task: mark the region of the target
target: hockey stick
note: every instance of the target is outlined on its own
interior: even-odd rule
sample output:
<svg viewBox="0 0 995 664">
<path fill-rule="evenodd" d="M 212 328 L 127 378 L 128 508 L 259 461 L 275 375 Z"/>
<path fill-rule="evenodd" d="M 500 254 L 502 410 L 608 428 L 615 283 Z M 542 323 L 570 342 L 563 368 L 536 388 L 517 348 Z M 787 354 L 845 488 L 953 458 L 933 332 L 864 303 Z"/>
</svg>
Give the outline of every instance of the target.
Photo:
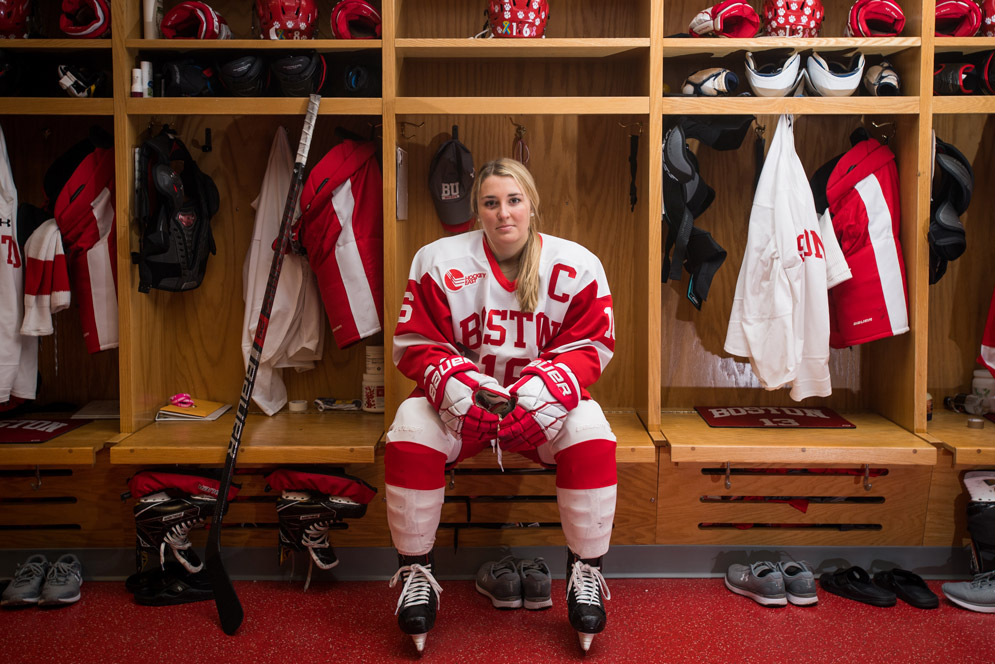
<svg viewBox="0 0 995 664">
<path fill-rule="evenodd" d="M 290 233 L 297 201 L 302 188 L 304 171 L 314 126 L 321 99 L 320 95 L 311 95 L 308 105 L 293 171 L 291 186 L 287 197 L 266 286 L 229 444 L 225 464 L 206 548 L 206 567 L 222 629 L 228 635 L 234 634 L 242 623 L 244 611 L 224 565 L 221 555 L 221 526 L 226 509 L 242 433 L 248 410 L 283 262 L 284 255 L 290 244 Z"/>
</svg>

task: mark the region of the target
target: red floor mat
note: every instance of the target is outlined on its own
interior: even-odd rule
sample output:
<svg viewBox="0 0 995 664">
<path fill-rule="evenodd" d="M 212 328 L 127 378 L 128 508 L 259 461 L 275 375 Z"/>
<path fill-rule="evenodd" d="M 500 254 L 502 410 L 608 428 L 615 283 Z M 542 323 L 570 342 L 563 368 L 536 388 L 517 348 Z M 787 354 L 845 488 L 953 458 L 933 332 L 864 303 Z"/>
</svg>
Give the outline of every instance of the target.
<svg viewBox="0 0 995 664">
<path fill-rule="evenodd" d="M 766 608 L 726 590 L 721 579 L 609 579 L 608 627 L 584 658 L 566 618 L 563 581 L 554 582 L 554 607 L 544 611 L 498 611 L 474 590 L 472 581 L 445 581 L 438 623 L 430 633 L 421 661 L 455 663 L 609 662 L 724 663 L 926 663 L 991 664 L 995 659 L 995 614 L 980 614 L 957 608 L 941 597 L 941 608 L 924 612 L 899 602 L 893 609 L 872 607 L 821 592 L 817 607 Z M 381 582 L 314 582 L 306 594 L 299 583 L 236 582 L 247 616 L 238 634 L 229 638 L 219 629 L 213 601 L 170 607 L 145 607 L 136 605 L 121 583 L 85 583 L 80 603 L 51 611 L 33 608 L 0 612 L 0 662 L 7 664 L 70 663 L 194 663 L 285 664 L 419 661 L 410 638 L 399 632 L 393 614 L 398 591 Z M 939 595 L 940 582 L 929 582 Z"/>
</svg>

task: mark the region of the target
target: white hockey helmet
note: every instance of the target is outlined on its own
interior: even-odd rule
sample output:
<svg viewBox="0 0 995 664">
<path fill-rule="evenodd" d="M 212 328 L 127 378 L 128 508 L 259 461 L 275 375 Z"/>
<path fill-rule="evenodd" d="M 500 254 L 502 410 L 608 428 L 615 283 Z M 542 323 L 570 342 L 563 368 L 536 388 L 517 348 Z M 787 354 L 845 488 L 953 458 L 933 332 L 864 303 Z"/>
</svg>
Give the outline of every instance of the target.
<svg viewBox="0 0 995 664">
<path fill-rule="evenodd" d="M 807 61 L 806 68 L 809 92 L 816 96 L 831 97 L 843 97 L 853 95 L 861 83 L 866 60 L 861 52 L 851 56 L 829 58 L 825 57 L 814 51 Z"/>
<path fill-rule="evenodd" d="M 760 64 L 753 52 L 746 52 L 746 77 L 751 88 L 756 95 L 762 97 L 782 97 L 792 95 L 801 81 L 804 71 L 801 67 L 801 57 L 799 53 L 794 53 L 785 60 L 778 60 Z"/>
</svg>

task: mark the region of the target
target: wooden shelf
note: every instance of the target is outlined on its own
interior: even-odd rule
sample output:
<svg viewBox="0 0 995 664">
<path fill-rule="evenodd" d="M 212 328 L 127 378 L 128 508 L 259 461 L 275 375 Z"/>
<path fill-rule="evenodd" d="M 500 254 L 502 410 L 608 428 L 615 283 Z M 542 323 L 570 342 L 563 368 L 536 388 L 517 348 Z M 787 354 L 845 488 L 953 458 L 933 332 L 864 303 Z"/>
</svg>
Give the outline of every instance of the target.
<svg viewBox="0 0 995 664">
<path fill-rule="evenodd" d="M 33 97 L 6 97 L 0 99 L 0 115 L 105 115 L 109 116 L 113 114 L 113 99 L 107 98 L 85 98 L 81 99 L 69 98 Z"/>
<path fill-rule="evenodd" d="M 759 37 L 755 38 L 726 38 L 706 39 L 666 38 L 662 40 L 664 57 L 675 57 L 708 54 L 718 57 L 726 56 L 739 52 L 768 50 L 786 48 L 795 52 L 811 50 L 822 52 L 856 50 L 866 55 L 886 55 L 921 46 L 921 39 L 917 37 L 857 38 L 814 38 Z"/>
<path fill-rule="evenodd" d="M 919 114 L 920 101 L 918 96 L 900 97 L 865 97 L 859 96 L 840 98 L 812 97 L 789 97 L 773 98 L 751 97 L 708 98 L 700 97 L 663 97 L 662 105 L 665 115 L 734 114 L 775 115 L 782 114 L 828 115 L 893 114 Z"/>
<path fill-rule="evenodd" d="M 995 38 L 979 37 L 963 38 L 937 37 L 933 40 L 936 53 L 951 52 L 959 52 L 970 53 L 995 49 Z"/>
<path fill-rule="evenodd" d="M 42 443 L 8 444 L 0 444 L 0 466 L 27 465 L 58 465 L 91 466 L 95 465 L 95 454 L 105 446 L 120 437 L 119 420 L 96 420 Z"/>
<path fill-rule="evenodd" d="M 649 110 L 649 97 L 438 97 L 398 97 L 396 101 L 396 114 L 413 114 L 516 115 L 582 115 L 647 114 Z"/>
<path fill-rule="evenodd" d="M 932 101 L 932 114 L 990 114 L 995 113 L 995 96 L 933 96 Z"/>
<path fill-rule="evenodd" d="M 697 413 L 675 413 L 663 412 L 661 418 L 661 429 L 671 448 L 671 459 L 678 463 L 742 463 L 935 465 L 937 456 L 935 447 L 879 415 L 871 413 L 840 413 L 857 427 L 853 429 L 784 429 L 710 428 Z"/>
<path fill-rule="evenodd" d="M 384 418 L 381 414 L 347 413 L 305 414 L 249 415 L 244 428 L 238 458 L 239 464 L 373 463 L 376 444 L 384 431 Z M 178 463 L 219 465 L 224 464 L 235 416 L 233 411 L 212 422 L 157 422 L 147 426 L 113 446 L 110 451 L 110 464 L 174 464 Z"/>
<path fill-rule="evenodd" d="M 953 453 L 955 466 L 995 465 L 995 422 L 983 418 L 986 426 L 982 429 L 971 429 L 966 426 L 968 417 L 979 417 L 942 410 L 934 410 L 932 419 L 927 425 L 928 439 L 934 440 Z"/>
<path fill-rule="evenodd" d="M 138 98 L 128 99 L 126 103 L 128 115 L 222 115 L 229 116 L 252 115 L 292 115 L 303 116 L 306 110 L 308 99 L 304 97 L 276 98 L 261 97 L 256 98 L 207 97 L 203 98 L 167 97 L 169 98 Z M 381 115 L 383 110 L 382 98 L 347 98 L 323 97 L 319 115 Z"/>
<path fill-rule="evenodd" d="M 617 39 L 613 38 L 587 39 L 573 38 L 535 39 L 399 39 L 395 40 L 397 55 L 407 58 L 448 58 L 453 59 L 476 58 L 581 58 L 586 59 L 607 57 L 650 48 L 650 38 Z"/>
<path fill-rule="evenodd" d="M 111 51 L 113 42 L 109 39 L 4 39 L 3 44 L 3 50 L 20 51 L 34 51 L 39 50 L 43 51 L 64 50 L 102 50 Z"/>
<path fill-rule="evenodd" d="M 210 40 L 182 39 L 171 40 L 166 39 L 126 39 L 125 48 L 147 51 L 228 50 L 250 51 L 261 50 L 275 50 L 284 51 L 297 50 L 340 51 L 374 50 L 382 48 L 382 40 L 341 40 L 333 39 L 287 40 L 252 39 Z"/>
</svg>

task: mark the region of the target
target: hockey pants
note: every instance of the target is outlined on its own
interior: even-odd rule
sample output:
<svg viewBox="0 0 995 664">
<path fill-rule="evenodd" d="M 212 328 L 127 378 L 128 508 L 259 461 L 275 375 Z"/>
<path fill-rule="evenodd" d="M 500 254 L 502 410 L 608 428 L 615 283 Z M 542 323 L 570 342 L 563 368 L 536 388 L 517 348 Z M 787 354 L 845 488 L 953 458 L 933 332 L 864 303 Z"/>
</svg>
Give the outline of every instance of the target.
<svg viewBox="0 0 995 664">
<path fill-rule="evenodd" d="M 446 468 L 485 449 L 486 444 L 463 443 L 449 432 L 425 397 L 412 397 L 402 403 L 388 432 L 385 456 L 386 494 L 388 521 L 394 545 L 402 555 L 424 555 L 433 548 L 444 501 Z M 615 508 L 617 483 L 614 435 L 599 405 L 591 400 L 585 400 L 569 413 L 557 438 L 526 455 L 548 466 L 555 466 L 557 499 L 561 523 L 568 548 L 582 558 L 594 558 L 604 555 L 608 550 Z"/>
</svg>

